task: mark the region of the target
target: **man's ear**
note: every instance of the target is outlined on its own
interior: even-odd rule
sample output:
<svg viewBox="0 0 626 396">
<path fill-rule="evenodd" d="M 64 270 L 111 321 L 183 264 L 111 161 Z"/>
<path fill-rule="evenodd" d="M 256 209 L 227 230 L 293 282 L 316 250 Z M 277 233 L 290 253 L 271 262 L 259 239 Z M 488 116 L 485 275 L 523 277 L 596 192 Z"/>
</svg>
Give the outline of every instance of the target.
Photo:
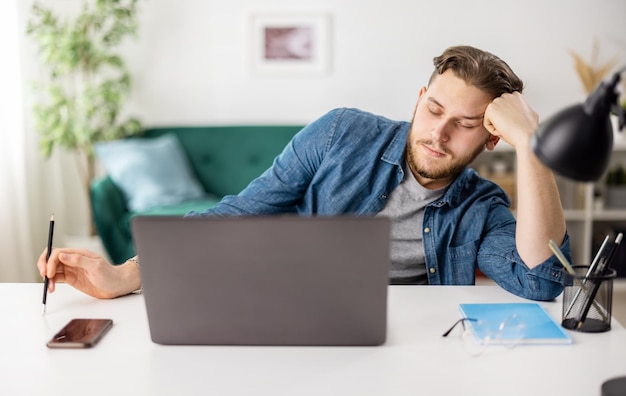
<svg viewBox="0 0 626 396">
<path fill-rule="evenodd" d="M 427 89 L 426 87 L 422 86 L 420 90 L 419 91 L 418 98 L 415 104 L 414 109 L 413 115 L 414 117 L 417 110 L 418 105 L 420 102 Z"/>
<path fill-rule="evenodd" d="M 496 146 L 500 139 L 499 137 L 491 134 L 485 146 L 488 151 L 490 151 L 494 150 Z"/>
</svg>

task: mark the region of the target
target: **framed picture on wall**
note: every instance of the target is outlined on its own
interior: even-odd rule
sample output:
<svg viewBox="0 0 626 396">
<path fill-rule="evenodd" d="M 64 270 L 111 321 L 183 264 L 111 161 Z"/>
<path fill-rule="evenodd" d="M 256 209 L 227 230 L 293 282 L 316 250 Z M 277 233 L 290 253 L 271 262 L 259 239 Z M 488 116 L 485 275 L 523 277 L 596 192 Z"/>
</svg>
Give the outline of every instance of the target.
<svg viewBox="0 0 626 396">
<path fill-rule="evenodd" d="M 324 74 L 330 71 L 330 17 L 325 14 L 282 15 L 278 14 L 257 14 L 252 16 L 251 43 L 252 69 L 254 73 L 266 75 L 313 74 Z"/>
</svg>

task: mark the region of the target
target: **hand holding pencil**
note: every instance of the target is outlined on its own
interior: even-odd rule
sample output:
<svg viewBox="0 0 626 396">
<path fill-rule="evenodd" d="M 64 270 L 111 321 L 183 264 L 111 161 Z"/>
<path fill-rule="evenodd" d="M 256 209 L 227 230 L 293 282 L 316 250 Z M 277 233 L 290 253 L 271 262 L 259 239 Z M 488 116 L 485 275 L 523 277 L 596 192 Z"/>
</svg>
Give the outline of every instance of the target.
<svg viewBox="0 0 626 396">
<path fill-rule="evenodd" d="M 49 260 L 52 249 L 53 238 L 54 226 L 54 214 L 52 214 L 50 219 L 49 228 L 48 241 L 46 257 L 46 262 Z M 45 314 L 46 310 L 47 299 L 47 295 L 49 283 L 49 279 L 47 275 L 44 278 L 44 285 L 42 305 L 42 314 Z"/>
</svg>

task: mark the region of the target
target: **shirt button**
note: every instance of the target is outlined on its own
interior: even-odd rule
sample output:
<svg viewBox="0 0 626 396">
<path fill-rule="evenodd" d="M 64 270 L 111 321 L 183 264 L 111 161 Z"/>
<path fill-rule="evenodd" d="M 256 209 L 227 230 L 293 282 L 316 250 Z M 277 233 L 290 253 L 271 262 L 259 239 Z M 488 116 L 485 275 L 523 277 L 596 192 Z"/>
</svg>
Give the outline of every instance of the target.
<svg viewBox="0 0 626 396">
<path fill-rule="evenodd" d="M 432 275 L 433 274 L 436 272 L 436 269 L 432 267 L 429 269 L 429 271 Z"/>
<path fill-rule="evenodd" d="M 382 194 L 381 197 L 383 199 L 387 199 L 388 195 L 386 194 Z"/>
<path fill-rule="evenodd" d="M 424 233 L 429 233 L 431 229 L 429 227 L 425 227 L 424 229 Z"/>
</svg>

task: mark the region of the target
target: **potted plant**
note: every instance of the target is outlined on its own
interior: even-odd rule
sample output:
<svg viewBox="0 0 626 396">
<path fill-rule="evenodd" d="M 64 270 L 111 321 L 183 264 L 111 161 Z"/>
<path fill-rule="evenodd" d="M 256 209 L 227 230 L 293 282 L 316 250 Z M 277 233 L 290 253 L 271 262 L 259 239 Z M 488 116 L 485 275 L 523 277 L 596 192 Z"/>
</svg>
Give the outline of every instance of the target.
<svg viewBox="0 0 626 396">
<path fill-rule="evenodd" d="M 114 50 L 123 39 L 136 33 L 136 0 L 85 0 L 80 11 L 74 18 L 61 19 L 53 10 L 35 2 L 32 7 L 26 33 L 33 38 L 38 47 L 42 68 L 45 72 L 45 79 L 34 85 L 39 95 L 37 103 L 33 107 L 36 131 L 40 133 L 40 149 L 44 157 L 48 158 L 57 146 L 78 154 L 80 175 L 87 201 L 89 198 L 89 186 L 95 175 L 95 160 L 93 147 L 96 142 L 117 139 L 141 133 L 143 129 L 139 120 L 133 117 L 122 118 L 122 109 L 131 87 L 131 78 L 123 60 Z M 91 224 L 91 234 L 95 230 Z"/>
<path fill-rule="evenodd" d="M 617 64 L 617 60 L 615 57 L 608 61 L 602 64 L 599 64 L 599 45 L 596 38 L 594 39 L 592 48 L 591 61 L 587 62 L 582 56 L 575 51 L 571 50 L 569 51 L 574 61 L 574 66 L 577 74 L 583 86 L 584 91 L 586 95 L 591 94 L 597 86 L 609 73 Z"/>
<path fill-rule="evenodd" d="M 605 77 L 607 77 L 617 64 L 618 59 L 614 57 L 605 63 L 600 64 L 598 59 L 599 57 L 599 45 L 597 39 L 594 39 L 592 48 L 591 61 L 587 62 L 581 55 L 570 49 L 570 54 L 574 61 L 575 70 L 583 86 L 586 95 L 590 95 Z M 619 134 L 619 116 L 617 113 L 620 109 L 612 109 L 611 116 L 611 121 L 615 139 L 623 139 L 623 131 Z M 626 112 L 626 80 L 622 80 L 622 93 L 618 104 L 622 112 Z"/>
<path fill-rule="evenodd" d="M 605 204 L 607 208 L 622 208 L 626 207 L 626 172 L 623 166 L 620 165 L 609 170 L 606 179 L 606 193 Z"/>
</svg>

